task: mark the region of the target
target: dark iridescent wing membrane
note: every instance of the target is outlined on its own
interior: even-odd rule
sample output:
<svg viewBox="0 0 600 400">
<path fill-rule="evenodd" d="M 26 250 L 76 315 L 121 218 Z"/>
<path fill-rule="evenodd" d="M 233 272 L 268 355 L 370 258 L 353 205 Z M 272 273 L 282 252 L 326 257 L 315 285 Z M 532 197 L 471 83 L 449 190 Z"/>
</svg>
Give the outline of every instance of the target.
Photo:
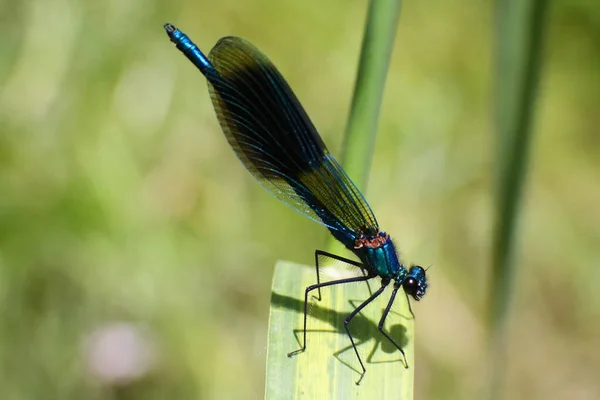
<svg viewBox="0 0 600 400">
<path fill-rule="evenodd" d="M 378 231 L 377 221 L 366 201 L 324 145 L 315 128 L 287 83 L 270 61 L 254 46 L 239 38 L 227 37 L 220 40 L 210 53 L 209 58 L 218 74 L 208 74 L 210 94 L 220 123 L 230 144 L 245 166 L 262 185 L 276 197 L 303 214 L 340 233 L 346 244 L 358 232 L 374 234 Z"/>
</svg>

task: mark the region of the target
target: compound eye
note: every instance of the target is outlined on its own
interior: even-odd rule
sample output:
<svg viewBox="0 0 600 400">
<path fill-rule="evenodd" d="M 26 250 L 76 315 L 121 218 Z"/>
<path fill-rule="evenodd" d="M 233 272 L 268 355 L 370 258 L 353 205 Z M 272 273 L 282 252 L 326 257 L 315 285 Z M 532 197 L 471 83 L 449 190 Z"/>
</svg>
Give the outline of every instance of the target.
<svg viewBox="0 0 600 400">
<path fill-rule="evenodd" d="M 404 281 L 403 287 L 406 293 L 414 297 L 415 297 L 417 291 L 419 286 L 417 281 L 414 278 L 410 277 Z"/>
<path fill-rule="evenodd" d="M 425 294 L 427 286 L 426 279 L 426 275 L 425 271 L 422 267 L 418 266 L 414 266 L 410 268 L 408 275 L 403 283 L 403 288 L 407 294 L 413 297 L 417 301 L 421 299 Z"/>
</svg>

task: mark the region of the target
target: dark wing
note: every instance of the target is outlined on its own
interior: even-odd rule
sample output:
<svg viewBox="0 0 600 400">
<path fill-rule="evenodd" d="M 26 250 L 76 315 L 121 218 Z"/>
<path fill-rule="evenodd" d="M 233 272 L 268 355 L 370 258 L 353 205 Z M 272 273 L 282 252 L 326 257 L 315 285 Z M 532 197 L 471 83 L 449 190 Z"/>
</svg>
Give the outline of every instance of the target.
<svg viewBox="0 0 600 400">
<path fill-rule="evenodd" d="M 208 57 L 218 74 L 207 74 L 210 94 L 221 126 L 229 143 L 245 166 L 260 183 L 276 197 L 302 214 L 327 226 L 338 239 L 347 242 L 360 233 L 374 235 L 379 230 L 376 218 L 362 195 L 327 149 L 305 111 L 287 83 L 272 63 L 252 44 L 236 37 L 226 37 L 221 39 L 211 51 Z"/>
</svg>

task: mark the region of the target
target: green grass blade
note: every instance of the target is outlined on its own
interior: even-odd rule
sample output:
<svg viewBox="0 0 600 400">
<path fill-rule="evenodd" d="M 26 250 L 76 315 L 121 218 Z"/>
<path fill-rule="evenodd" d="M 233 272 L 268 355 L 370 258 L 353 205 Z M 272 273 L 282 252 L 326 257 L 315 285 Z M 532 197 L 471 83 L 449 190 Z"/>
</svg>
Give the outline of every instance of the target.
<svg viewBox="0 0 600 400">
<path fill-rule="evenodd" d="M 398 315 L 395 311 L 402 307 L 393 308 L 386 324 L 386 330 L 403 343 L 410 369 L 405 369 L 399 359 L 399 352 L 377 331 L 377 324 L 391 292 L 387 291 L 355 318 L 350 326 L 367 371 L 359 387 L 355 383 L 359 376 L 360 367 L 343 327 L 343 320 L 355 307 L 357 303 L 366 299 L 369 294 L 365 283 L 341 285 L 323 289 L 321 302 L 310 298 L 310 312 L 307 329 L 307 350 L 290 358 L 286 354 L 299 348 L 302 337 L 304 292 L 305 287 L 315 282 L 315 268 L 281 261 L 276 265 L 273 283 L 268 342 L 266 392 L 266 399 L 294 399 L 298 398 L 315 399 L 412 399 L 414 362 L 413 341 L 413 320 L 405 315 Z M 398 305 L 403 304 L 404 297 L 399 295 L 396 301 Z M 374 355 L 370 363 L 366 361 L 372 351 Z"/>
<path fill-rule="evenodd" d="M 515 273 L 515 264 L 514 260 L 518 213 L 525 179 L 532 132 L 531 128 L 536 94 L 541 66 L 541 52 L 548 2 L 544 0 L 531 0 L 527 1 L 515 0 L 498 0 L 496 4 L 496 15 L 495 50 L 496 55 L 495 76 L 495 132 L 497 136 L 497 152 L 496 156 L 497 168 L 496 195 L 498 200 L 496 208 L 490 300 L 490 397 L 499 397 L 503 381 L 505 367 L 507 327 L 508 315 Z"/>
<path fill-rule="evenodd" d="M 400 0 L 372 0 L 369 5 L 359 64 L 351 108 L 347 124 L 342 152 L 340 159 L 345 170 L 360 190 L 365 191 L 376 135 L 381 103 L 394 41 L 396 34 L 400 10 Z"/>
</svg>

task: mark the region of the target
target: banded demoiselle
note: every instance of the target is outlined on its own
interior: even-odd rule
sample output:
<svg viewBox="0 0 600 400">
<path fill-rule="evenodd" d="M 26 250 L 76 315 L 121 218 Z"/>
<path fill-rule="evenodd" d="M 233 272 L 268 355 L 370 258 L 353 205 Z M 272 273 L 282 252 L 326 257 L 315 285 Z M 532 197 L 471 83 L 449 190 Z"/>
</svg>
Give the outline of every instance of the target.
<svg viewBox="0 0 600 400">
<path fill-rule="evenodd" d="M 303 215 L 327 227 L 332 235 L 359 258 L 358 262 L 316 249 L 317 283 L 305 288 L 303 338 L 301 348 L 287 355 L 291 356 L 306 350 L 307 311 L 309 293 L 320 288 L 353 282 L 368 281 L 377 277 L 381 278 L 381 286 L 345 318 L 345 329 L 362 369 L 358 384 L 366 371 L 349 328 L 349 322 L 366 306 L 379 296 L 393 280 L 393 292 L 378 324 L 378 330 L 402 353 L 404 366 L 408 368 L 405 354 L 400 345 L 382 328 L 399 289 L 403 288 L 406 295 L 418 301 L 424 296 L 427 288 L 426 272 L 421 266 L 412 266 L 408 270 L 399 260 L 393 241 L 387 233 L 381 230 L 373 213 L 363 196 L 326 147 L 311 121 L 290 87 L 269 59 L 253 45 L 239 37 L 225 37 L 219 40 L 207 58 L 184 33 L 171 24 L 163 25 L 171 41 L 207 78 L 211 98 L 220 125 L 229 143 L 248 171 L 274 196 Z M 360 276 L 320 283 L 319 260 L 323 258 L 331 258 L 357 267 L 364 273 Z"/>
</svg>

